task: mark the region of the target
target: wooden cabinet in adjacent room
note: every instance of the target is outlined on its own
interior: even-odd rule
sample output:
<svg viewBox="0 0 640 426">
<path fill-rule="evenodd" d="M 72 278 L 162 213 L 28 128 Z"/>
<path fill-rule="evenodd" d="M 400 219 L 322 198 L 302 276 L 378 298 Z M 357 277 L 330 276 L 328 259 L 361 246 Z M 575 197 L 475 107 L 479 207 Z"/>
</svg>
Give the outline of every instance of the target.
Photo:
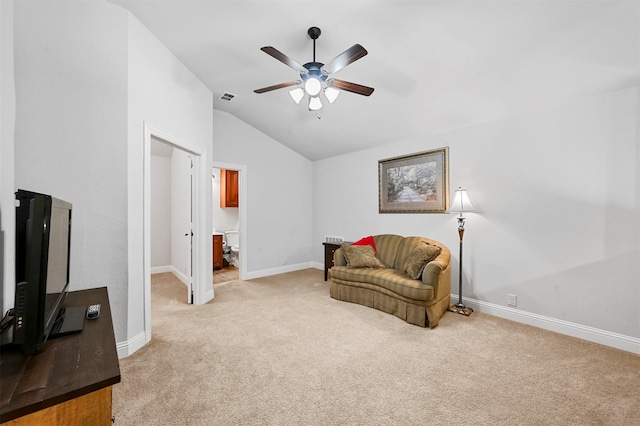
<svg viewBox="0 0 640 426">
<path fill-rule="evenodd" d="M 223 268 L 223 238 L 222 234 L 213 234 L 213 269 L 218 270 Z"/>
<path fill-rule="evenodd" d="M 232 170 L 220 169 L 220 208 L 238 207 L 239 203 L 238 188 L 239 177 L 238 176 L 238 171 Z"/>
</svg>

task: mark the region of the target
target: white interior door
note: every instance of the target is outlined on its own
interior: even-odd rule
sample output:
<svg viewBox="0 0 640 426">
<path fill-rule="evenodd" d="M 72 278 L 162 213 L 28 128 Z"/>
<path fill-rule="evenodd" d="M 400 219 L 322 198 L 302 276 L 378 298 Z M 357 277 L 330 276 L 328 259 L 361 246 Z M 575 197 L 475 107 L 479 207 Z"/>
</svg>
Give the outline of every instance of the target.
<svg viewBox="0 0 640 426">
<path fill-rule="evenodd" d="M 188 204 L 189 213 L 188 230 L 188 246 L 187 255 L 188 257 L 187 262 L 188 266 L 187 271 L 187 276 L 188 280 L 187 287 L 187 303 L 194 304 L 193 278 L 193 250 L 194 246 L 193 241 L 194 234 L 193 229 L 193 199 L 194 181 L 193 170 L 194 166 L 192 157 L 188 155 L 189 179 L 189 184 L 188 193 L 189 197 Z"/>
<path fill-rule="evenodd" d="M 191 155 L 180 149 L 174 149 L 172 157 L 172 187 L 171 191 L 172 227 L 172 263 L 175 273 L 186 286 L 187 303 L 193 303 L 193 281 L 192 277 L 193 263 L 192 253 L 193 249 L 192 192 L 192 169 L 193 161 Z"/>
</svg>

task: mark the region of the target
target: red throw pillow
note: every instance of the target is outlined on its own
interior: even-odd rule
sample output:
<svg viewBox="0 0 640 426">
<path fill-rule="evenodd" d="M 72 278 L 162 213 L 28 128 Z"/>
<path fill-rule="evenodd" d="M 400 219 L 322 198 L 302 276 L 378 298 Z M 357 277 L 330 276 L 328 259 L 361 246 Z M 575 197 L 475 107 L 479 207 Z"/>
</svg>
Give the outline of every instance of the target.
<svg viewBox="0 0 640 426">
<path fill-rule="evenodd" d="M 370 235 L 370 236 L 365 237 L 353 243 L 352 245 L 368 245 L 372 246 L 374 251 L 377 257 L 377 248 L 375 244 L 374 237 Z"/>
</svg>

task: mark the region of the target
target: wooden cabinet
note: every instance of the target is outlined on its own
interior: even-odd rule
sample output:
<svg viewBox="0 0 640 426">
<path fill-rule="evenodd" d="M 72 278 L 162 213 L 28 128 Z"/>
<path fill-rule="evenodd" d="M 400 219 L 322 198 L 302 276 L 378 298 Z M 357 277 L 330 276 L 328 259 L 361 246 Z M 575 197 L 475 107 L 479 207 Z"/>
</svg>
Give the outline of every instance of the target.
<svg viewBox="0 0 640 426">
<path fill-rule="evenodd" d="M 232 170 L 220 169 L 220 208 L 226 208 L 233 207 L 237 208 L 239 205 L 238 185 L 239 181 L 238 171 Z"/>
<path fill-rule="evenodd" d="M 222 234 L 214 234 L 213 237 L 213 269 L 218 270 L 223 268 L 223 238 Z"/>
<path fill-rule="evenodd" d="M 65 307 L 85 307 L 96 302 L 101 304 L 100 316 L 93 320 L 85 320 L 83 332 L 48 340 L 39 354 L 25 357 L 15 348 L 3 346 L 0 358 L 0 422 L 4 425 L 111 425 L 112 413 L 112 386 L 120 381 L 120 373 L 107 289 L 107 287 L 70 292 L 65 300 Z"/>
<path fill-rule="evenodd" d="M 324 264 L 324 280 L 327 281 L 328 277 L 328 270 L 335 265 L 333 260 L 334 252 L 340 247 L 342 243 L 331 243 L 325 242 L 323 243 L 325 255 Z"/>
</svg>

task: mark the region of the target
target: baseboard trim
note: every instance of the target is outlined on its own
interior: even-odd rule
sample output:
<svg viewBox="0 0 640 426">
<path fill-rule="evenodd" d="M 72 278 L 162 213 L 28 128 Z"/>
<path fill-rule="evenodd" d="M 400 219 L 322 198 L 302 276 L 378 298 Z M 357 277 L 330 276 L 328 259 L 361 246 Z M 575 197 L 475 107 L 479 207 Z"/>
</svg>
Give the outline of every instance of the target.
<svg viewBox="0 0 640 426">
<path fill-rule="evenodd" d="M 243 275 L 243 280 L 246 280 L 259 278 L 274 275 L 290 272 L 306 269 L 313 268 L 313 262 L 298 263 L 300 264 L 285 265 L 281 267 L 265 269 L 258 271 L 248 272 Z"/>
<path fill-rule="evenodd" d="M 214 299 L 215 293 L 214 295 L 214 290 L 213 288 L 209 290 L 208 290 L 205 295 L 205 299 L 203 302 L 203 304 L 208 302 Z"/>
<path fill-rule="evenodd" d="M 150 269 L 150 273 L 153 274 L 170 272 L 174 272 L 172 271 L 172 267 L 171 265 L 167 265 L 165 266 L 161 266 L 151 267 Z"/>
<path fill-rule="evenodd" d="M 510 320 L 581 339 L 637 354 L 640 354 L 640 339 L 638 338 L 566 321 L 524 311 L 487 302 L 465 297 L 463 295 L 463 302 L 468 306 L 480 312 L 485 313 Z M 458 300 L 458 295 L 451 294 L 451 300 Z"/>
<path fill-rule="evenodd" d="M 171 271 L 181 282 L 187 286 L 189 286 L 189 278 L 183 273 L 174 267 L 173 268 L 172 266 Z"/>
<path fill-rule="evenodd" d="M 120 342 L 116 344 L 116 347 L 119 359 L 127 357 L 135 352 L 141 348 L 146 344 L 146 336 L 144 331 L 138 334 L 131 339 L 124 342 Z"/>
<path fill-rule="evenodd" d="M 189 281 L 188 282 L 188 277 L 181 272 L 172 265 L 163 266 L 153 267 L 150 270 L 151 274 L 163 273 L 170 272 L 174 274 L 183 284 L 188 285 Z"/>
</svg>

